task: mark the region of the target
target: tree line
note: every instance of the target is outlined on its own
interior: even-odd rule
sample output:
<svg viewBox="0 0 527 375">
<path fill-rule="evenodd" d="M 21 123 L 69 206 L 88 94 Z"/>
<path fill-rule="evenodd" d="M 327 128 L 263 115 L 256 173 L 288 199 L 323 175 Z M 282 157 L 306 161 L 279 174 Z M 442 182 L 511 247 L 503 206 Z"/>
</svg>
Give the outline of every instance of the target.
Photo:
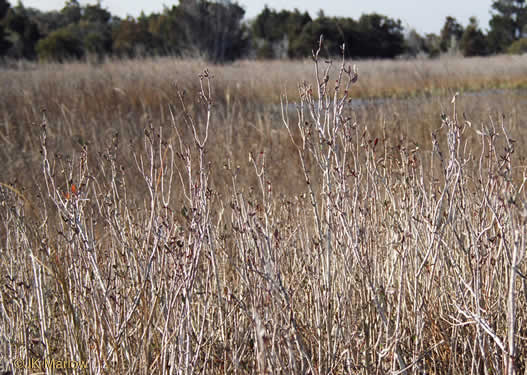
<svg viewBox="0 0 527 375">
<path fill-rule="evenodd" d="M 314 43 L 322 33 L 325 37 L 325 51 L 328 56 L 340 55 L 340 46 L 345 42 L 347 57 L 362 58 L 388 58 L 423 55 L 433 57 L 446 53 L 461 54 L 465 56 L 481 56 L 500 53 L 527 53 L 527 0 L 494 0 L 491 6 L 492 17 L 487 30 L 483 31 L 474 17 L 465 28 L 453 17 L 447 17 L 440 32 L 421 35 L 416 30 L 405 30 L 401 21 L 376 13 L 362 15 L 358 20 L 347 17 L 328 17 L 321 9 L 314 19 L 306 12 L 270 9 L 266 6 L 254 19 L 246 21 L 244 9 L 238 4 L 230 1 L 194 0 L 180 0 L 178 5 L 166 7 L 159 13 L 122 18 L 113 15 L 99 3 L 82 5 L 76 0 L 67 0 L 63 8 L 56 11 L 42 11 L 24 6 L 20 1 L 14 7 L 6 0 L 0 0 L 0 58 L 64 61 L 89 57 L 102 58 L 106 56 L 130 57 L 171 55 L 176 56 L 202 57 L 212 62 L 226 62 L 241 58 L 302 58 L 310 56 Z"/>
</svg>

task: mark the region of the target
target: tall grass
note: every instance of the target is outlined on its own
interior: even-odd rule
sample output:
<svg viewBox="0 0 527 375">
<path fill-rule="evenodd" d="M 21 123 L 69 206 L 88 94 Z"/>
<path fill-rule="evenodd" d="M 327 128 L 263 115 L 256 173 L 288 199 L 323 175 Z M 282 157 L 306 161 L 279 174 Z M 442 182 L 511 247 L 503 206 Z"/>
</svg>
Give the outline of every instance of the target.
<svg viewBox="0 0 527 375">
<path fill-rule="evenodd" d="M 231 79 L 235 67 L 222 67 L 214 77 L 206 70 L 183 86 L 194 66 L 187 67 L 177 88 L 147 74 L 150 69 L 166 70 L 150 62 L 110 74 L 107 67 L 91 72 L 83 82 L 83 65 L 13 79 L 5 113 L 4 134 L 11 152 L 4 151 L 6 181 L 1 185 L 1 297 L 0 350 L 14 367 L 15 359 L 46 358 L 85 361 L 88 373 L 230 373 L 378 374 L 519 373 L 526 372 L 526 303 L 525 226 L 526 222 L 525 169 L 519 146 L 524 137 L 521 97 L 501 94 L 487 98 L 457 96 L 356 107 L 347 104 L 356 91 L 372 82 L 346 63 L 324 63 L 315 52 L 314 77 L 303 76 L 297 93 L 281 97 L 281 110 L 269 105 L 250 106 L 250 101 L 266 101 L 246 87 L 257 72 Z M 512 112 L 505 117 L 494 113 L 496 104 Z M 74 79 L 52 80 L 80 68 Z M 25 148 L 25 159 L 14 156 L 15 147 Z M 23 121 L 28 125 L 17 130 L 12 118 Z M 33 175 L 24 176 L 24 164 Z"/>
</svg>

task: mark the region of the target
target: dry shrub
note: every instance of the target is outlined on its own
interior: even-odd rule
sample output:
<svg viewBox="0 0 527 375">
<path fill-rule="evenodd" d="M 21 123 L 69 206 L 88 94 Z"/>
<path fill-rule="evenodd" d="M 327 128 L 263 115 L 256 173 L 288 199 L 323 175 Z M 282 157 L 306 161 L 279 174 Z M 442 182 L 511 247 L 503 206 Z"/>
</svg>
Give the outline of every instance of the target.
<svg viewBox="0 0 527 375">
<path fill-rule="evenodd" d="M 456 97 L 447 105 L 434 101 L 392 102 L 352 108 L 348 103 L 357 84 L 357 72 L 344 61 L 334 73 L 331 63 L 323 67 L 315 53 L 315 80 L 300 85 L 296 107 L 282 97 L 282 109 L 236 118 L 244 110 L 242 100 L 225 107 L 214 102 L 213 80 L 207 70 L 202 72 L 194 90 L 150 92 L 144 102 L 90 83 L 71 83 L 88 98 L 73 98 L 75 111 L 61 105 L 40 115 L 37 104 L 15 104 L 17 110 L 40 118 L 20 144 L 39 150 L 39 176 L 31 189 L 4 183 L 1 188 L 2 254 L 0 264 L 2 279 L 0 350 L 14 367 L 16 359 L 68 359 L 84 362 L 90 373 L 362 373 L 521 373 L 525 371 L 526 268 L 525 263 L 525 169 L 516 153 L 522 134 L 517 113 L 509 135 L 505 118 L 492 114 L 483 122 L 471 120 L 482 109 L 467 99 L 464 117 Z M 77 123 L 90 124 L 97 110 L 116 128 L 89 137 L 94 144 L 67 145 L 67 136 L 80 129 Z M 127 129 L 127 112 L 142 107 L 146 117 Z M 177 102 L 149 119 L 152 106 L 165 107 L 164 97 Z M 133 77 L 120 86 L 125 93 L 135 87 Z M 244 127 L 231 124 L 238 121 L 249 124 Z M 504 106 L 515 106 L 512 98 Z"/>
</svg>

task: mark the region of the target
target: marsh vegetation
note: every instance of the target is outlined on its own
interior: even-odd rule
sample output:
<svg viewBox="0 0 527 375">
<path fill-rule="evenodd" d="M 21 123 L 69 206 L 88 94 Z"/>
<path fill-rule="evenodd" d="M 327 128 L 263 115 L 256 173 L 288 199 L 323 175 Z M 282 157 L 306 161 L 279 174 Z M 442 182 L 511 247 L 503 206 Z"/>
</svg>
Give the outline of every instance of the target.
<svg viewBox="0 0 527 375">
<path fill-rule="evenodd" d="M 203 61 L 163 58 L 90 64 L 23 64 L 0 71 L 1 250 L 0 352 L 9 358 L 64 358 L 87 361 L 90 373 L 259 374 L 269 373 L 321 374 L 524 373 L 527 368 L 527 321 L 525 151 L 527 111 L 525 105 L 526 57 L 499 56 L 489 58 L 354 62 L 306 61 L 237 62 L 230 65 L 208 67 Z M 485 89 L 485 95 L 464 94 Z"/>
</svg>

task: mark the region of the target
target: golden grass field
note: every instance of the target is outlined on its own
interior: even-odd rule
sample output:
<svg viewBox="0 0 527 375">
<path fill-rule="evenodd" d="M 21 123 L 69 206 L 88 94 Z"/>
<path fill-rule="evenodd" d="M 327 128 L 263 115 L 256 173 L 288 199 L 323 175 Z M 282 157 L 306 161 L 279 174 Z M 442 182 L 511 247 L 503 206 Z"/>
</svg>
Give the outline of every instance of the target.
<svg viewBox="0 0 527 375">
<path fill-rule="evenodd" d="M 0 211 L 2 227 L 0 231 L 0 360 L 14 373 L 59 373 L 58 360 L 73 373 L 128 374 L 526 374 L 527 362 L 526 170 L 527 112 L 527 56 L 498 56 L 485 58 L 394 61 L 332 61 L 242 61 L 223 66 L 208 66 L 204 61 L 163 58 L 99 63 L 37 64 L 21 63 L 0 69 Z M 14 369 L 33 360 L 38 358 L 41 368 Z"/>
</svg>

